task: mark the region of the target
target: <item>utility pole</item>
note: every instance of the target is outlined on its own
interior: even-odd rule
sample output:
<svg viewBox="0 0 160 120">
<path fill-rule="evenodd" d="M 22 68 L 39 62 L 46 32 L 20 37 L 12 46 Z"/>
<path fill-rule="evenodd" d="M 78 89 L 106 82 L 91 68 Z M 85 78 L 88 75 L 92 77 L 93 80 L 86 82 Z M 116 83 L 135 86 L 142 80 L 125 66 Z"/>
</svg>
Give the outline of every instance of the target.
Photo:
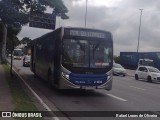
<svg viewBox="0 0 160 120">
<path fill-rule="evenodd" d="M 86 0 L 86 5 L 85 18 L 85 28 L 86 26 L 87 14 L 87 5 L 88 7 L 87 3 L 88 5 L 88 0 Z"/>
<path fill-rule="evenodd" d="M 13 57 L 14 45 L 14 40 L 12 38 L 11 43 L 12 41 L 11 54 L 11 62 L 10 71 L 10 75 L 13 76 Z"/>
<path fill-rule="evenodd" d="M 139 9 L 140 11 L 140 21 L 139 28 L 138 41 L 137 50 L 137 54 L 139 51 L 139 42 L 141 30 L 141 21 L 142 13 L 144 9 Z"/>
<path fill-rule="evenodd" d="M 2 43 L 3 39 L 2 41 L 3 37 L 2 36 L 4 35 L 0 33 L 1 36 L 0 41 L 0 63 L 1 65 L 2 53 Z M 0 24 L 3 24 L 1 18 L 0 19 Z M 2 39 L 1 40 L 1 38 L 2 38 Z"/>
</svg>

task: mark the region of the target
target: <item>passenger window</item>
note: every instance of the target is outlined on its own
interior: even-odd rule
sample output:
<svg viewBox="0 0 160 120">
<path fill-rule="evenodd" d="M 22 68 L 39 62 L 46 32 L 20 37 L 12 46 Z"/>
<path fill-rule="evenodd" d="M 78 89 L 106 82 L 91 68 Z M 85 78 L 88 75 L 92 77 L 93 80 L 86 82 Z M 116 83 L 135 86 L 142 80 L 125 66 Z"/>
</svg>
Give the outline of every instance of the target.
<svg viewBox="0 0 160 120">
<path fill-rule="evenodd" d="M 140 66 L 139 71 L 143 71 L 143 68 L 141 67 Z"/>
<path fill-rule="evenodd" d="M 149 71 L 145 68 L 143 68 L 144 73 L 145 72 L 147 72 Z"/>
</svg>

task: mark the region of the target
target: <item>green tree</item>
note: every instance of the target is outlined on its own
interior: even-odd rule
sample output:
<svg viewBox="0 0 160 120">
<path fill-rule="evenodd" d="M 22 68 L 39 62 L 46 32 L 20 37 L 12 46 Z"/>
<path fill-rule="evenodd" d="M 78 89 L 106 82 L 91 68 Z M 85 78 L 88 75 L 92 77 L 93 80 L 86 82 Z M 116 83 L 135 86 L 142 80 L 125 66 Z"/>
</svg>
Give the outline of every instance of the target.
<svg viewBox="0 0 160 120">
<path fill-rule="evenodd" d="M 31 41 L 33 40 L 29 39 L 31 38 L 25 37 L 21 40 L 21 44 L 25 45 L 23 50 L 24 54 L 27 54 L 25 55 L 29 54 L 31 53 L 29 53 L 31 49 Z"/>
<path fill-rule="evenodd" d="M 16 46 L 20 45 L 20 40 L 15 36 L 11 39 L 12 38 L 7 38 L 7 44 L 6 45 L 7 53 L 10 53 Z"/>
<path fill-rule="evenodd" d="M 12 39 L 14 43 L 14 47 L 18 46 L 20 43 L 19 39 L 16 37 L 17 35 L 21 30 L 21 29 L 16 27 L 10 26 L 8 26 L 7 29 L 7 41 L 8 39 L 7 43 L 11 43 L 11 41 Z"/>
<path fill-rule="evenodd" d="M 115 56 L 114 54 L 114 58 L 113 56 L 115 63 L 120 63 L 120 56 Z"/>
<path fill-rule="evenodd" d="M 14 48 L 15 47 L 19 45 L 20 45 L 20 41 L 16 36 L 19 32 L 21 29 L 15 28 L 17 27 L 8 26 L 7 31 L 8 31 L 7 34 L 7 42 L 6 46 L 7 52 L 11 52 Z"/>
<path fill-rule="evenodd" d="M 7 31 L 6 26 L 7 28 L 6 24 L 11 27 L 15 28 L 15 27 L 20 30 L 22 26 L 28 23 L 29 21 L 29 16 L 30 12 L 33 12 L 44 13 L 47 7 L 53 8 L 52 14 L 53 13 L 58 16 L 59 16 L 63 19 L 68 19 L 68 17 L 66 14 L 68 11 L 64 4 L 62 0 L 0 0 L 0 21 L 2 24 L 2 25 L 0 29 L 0 34 L 3 34 L 3 36 L 6 36 Z M 6 45 L 5 39 L 7 38 L 3 37 L 3 39 L 1 36 L 0 40 L 4 39 L 3 40 L 0 46 L 2 50 L 2 58 L 4 61 L 5 57 L 5 53 Z M 4 31 L 6 32 L 1 32 L 1 29 Z"/>
<path fill-rule="evenodd" d="M 21 40 L 21 44 L 27 44 L 27 47 L 29 45 L 32 40 L 30 38 L 26 37 L 25 37 Z"/>
<path fill-rule="evenodd" d="M 29 18 L 29 14 L 30 12 L 34 12 L 43 13 L 47 8 L 48 7 L 53 8 L 53 9 L 52 13 L 56 14 L 56 15 L 61 17 L 62 19 L 66 19 L 69 17 L 66 14 L 68 11 L 64 4 L 63 4 L 62 0 L 1 0 L 0 3 L 0 17 L 2 22 L 4 23 L 11 24 L 17 26 L 21 26 L 27 23 L 28 23 Z"/>
</svg>

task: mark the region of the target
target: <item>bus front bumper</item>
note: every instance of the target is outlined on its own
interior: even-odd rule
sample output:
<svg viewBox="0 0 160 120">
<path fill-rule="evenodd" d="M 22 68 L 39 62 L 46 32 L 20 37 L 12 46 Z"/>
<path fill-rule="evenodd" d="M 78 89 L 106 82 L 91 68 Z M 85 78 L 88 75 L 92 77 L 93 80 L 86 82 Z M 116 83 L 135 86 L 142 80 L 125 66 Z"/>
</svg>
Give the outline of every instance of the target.
<svg viewBox="0 0 160 120">
<path fill-rule="evenodd" d="M 111 90 L 112 88 L 112 82 L 113 76 L 109 77 L 107 81 L 103 84 L 98 86 L 82 86 L 73 84 L 70 80 L 67 79 L 62 76 L 61 76 L 60 80 L 60 84 L 59 88 L 62 89 L 102 89 Z"/>
</svg>

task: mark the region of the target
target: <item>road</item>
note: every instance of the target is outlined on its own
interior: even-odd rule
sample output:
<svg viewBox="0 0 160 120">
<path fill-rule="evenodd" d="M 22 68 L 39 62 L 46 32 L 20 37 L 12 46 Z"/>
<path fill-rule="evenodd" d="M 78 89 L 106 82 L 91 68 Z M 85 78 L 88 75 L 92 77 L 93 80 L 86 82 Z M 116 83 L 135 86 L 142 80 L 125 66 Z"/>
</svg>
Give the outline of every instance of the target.
<svg viewBox="0 0 160 120">
<path fill-rule="evenodd" d="M 20 75 L 31 87 L 42 99 L 49 106 L 51 110 L 55 111 L 54 107 L 50 107 L 52 106 L 52 103 L 56 108 L 57 109 L 61 111 L 160 111 L 160 97 L 159 93 L 160 89 L 160 83 L 150 83 L 140 80 L 138 81 L 133 78 L 135 77 L 128 76 L 124 77 L 118 76 L 114 76 L 113 87 L 114 88 L 110 91 L 102 90 L 83 90 L 85 91 L 79 90 L 73 90 L 59 91 L 53 88 L 50 88 L 48 84 L 44 81 L 34 77 L 33 73 L 31 72 L 29 67 L 23 67 L 22 64 L 22 60 L 15 60 L 14 59 L 13 64 L 17 69 L 16 69 Z M 83 117 L 83 118 L 83 120 L 113 120 L 117 119 L 119 120 L 123 120 L 124 118 L 99 117 L 98 117 Z M 136 120 L 159 120 L 160 118 L 127 118 L 125 119 Z M 81 120 L 82 118 L 82 117 L 68 117 L 68 119 L 75 120 Z"/>
</svg>

